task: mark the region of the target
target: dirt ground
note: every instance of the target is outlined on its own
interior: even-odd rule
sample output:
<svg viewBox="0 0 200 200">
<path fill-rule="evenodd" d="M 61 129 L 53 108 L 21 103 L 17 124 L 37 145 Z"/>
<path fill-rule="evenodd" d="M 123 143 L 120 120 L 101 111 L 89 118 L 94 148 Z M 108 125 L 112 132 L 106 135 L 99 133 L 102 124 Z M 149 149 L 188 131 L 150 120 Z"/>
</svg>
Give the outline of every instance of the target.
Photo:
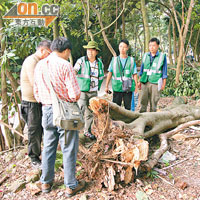
<svg viewBox="0 0 200 200">
<path fill-rule="evenodd" d="M 63 181 L 63 173 L 61 168 L 56 172 L 53 190 L 48 194 L 44 194 L 38 191 L 34 195 L 32 192 L 25 184 L 22 184 L 22 188 L 18 192 L 14 192 L 15 188 L 13 185 L 16 181 L 20 181 L 23 183 L 28 180 L 28 178 L 33 170 L 29 159 L 26 152 L 26 147 L 20 147 L 14 150 L 0 153 L 0 199 L 5 200 L 26 200 L 52 200 L 56 199 L 91 200 L 122 200 L 164 200 L 200 200 L 200 138 L 184 139 L 183 135 L 187 136 L 189 134 L 200 134 L 200 126 L 194 126 L 186 129 L 179 133 L 181 137 L 169 140 L 169 147 L 168 151 L 175 157 L 175 160 L 163 163 L 158 163 L 155 168 L 150 173 L 144 172 L 139 172 L 132 183 L 127 185 L 121 184 L 119 189 L 112 192 L 108 192 L 107 188 L 104 187 L 100 190 L 96 187 L 98 180 L 95 180 L 91 182 L 88 181 L 88 177 L 81 174 L 84 170 L 79 163 L 77 166 L 78 177 L 84 177 L 87 183 L 84 191 L 71 198 L 67 198 L 65 197 Z M 150 147 L 150 152 L 151 152 L 159 147 L 159 141 L 157 137 L 149 139 Z M 173 98 L 162 98 L 159 103 L 159 110 L 161 110 L 172 102 Z M 84 159 L 82 155 L 78 154 L 78 160 L 80 163 L 84 163 Z M 193 104 L 193 101 L 189 101 L 189 104 Z M 5 177 L 7 177 L 2 183 L 1 182 Z"/>
</svg>

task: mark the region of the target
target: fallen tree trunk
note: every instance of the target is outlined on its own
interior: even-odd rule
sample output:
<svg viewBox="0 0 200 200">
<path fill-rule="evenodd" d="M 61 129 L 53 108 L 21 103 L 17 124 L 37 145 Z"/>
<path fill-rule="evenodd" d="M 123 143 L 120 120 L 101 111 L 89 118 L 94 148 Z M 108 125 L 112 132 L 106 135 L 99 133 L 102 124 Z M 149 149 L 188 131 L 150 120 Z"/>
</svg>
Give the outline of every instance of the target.
<svg viewBox="0 0 200 200">
<path fill-rule="evenodd" d="M 181 124 L 194 120 L 200 119 L 200 106 L 193 106 L 185 104 L 176 105 L 179 101 L 173 104 L 161 112 L 151 112 L 141 113 L 129 111 L 121 107 L 116 104 L 103 99 L 93 98 L 90 102 L 90 106 L 94 113 L 98 116 L 103 112 L 107 112 L 107 107 L 109 107 L 110 116 L 112 120 L 118 120 L 123 121 L 117 123 L 124 128 L 131 130 L 132 137 L 148 138 L 161 133 L 172 128 L 174 128 Z"/>
<path fill-rule="evenodd" d="M 144 140 L 152 136 L 163 133 L 168 130 L 176 127 L 181 124 L 194 120 L 200 119 L 200 106 L 195 106 L 180 104 L 182 105 L 173 104 L 169 107 L 161 112 L 141 113 L 129 111 L 107 100 L 96 97 L 90 100 L 90 107 L 95 116 L 93 132 L 98 139 L 90 149 L 86 149 L 84 146 L 80 146 L 80 150 L 84 155 L 84 159 L 86 162 L 85 168 L 89 178 L 98 180 L 98 184 L 97 188 L 104 186 L 110 191 L 118 188 L 121 182 L 130 183 L 134 179 L 133 167 L 136 171 L 136 175 L 141 162 L 148 159 L 148 154 L 149 146 L 148 142 Z M 164 149 L 162 145 L 160 150 L 153 155 L 152 160 L 150 159 L 143 165 L 149 170 L 156 165 L 159 156 L 160 157 L 165 151 L 167 142 L 166 143 L 167 137 L 163 141 Z"/>
<path fill-rule="evenodd" d="M 176 128 L 175 129 L 170 131 L 166 133 L 160 134 L 159 136 L 161 143 L 160 148 L 158 149 L 152 154 L 150 159 L 145 163 L 145 167 L 146 167 L 148 171 L 154 167 L 157 163 L 160 157 L 166 152 L 168 148 L 168 144 L 167 139 L 168 139 L 174 135 L 182 130 L 183 130 L 188 127 L 194 125 L 198 125 L 200 124 L 200 120 L 194 120 L 196 121 L 191 121 L 180 125 Z M 200 137 L 200 135 L 197 136 Z M 193 137 L 195 137 L 194 135 Z"/>
</svg>

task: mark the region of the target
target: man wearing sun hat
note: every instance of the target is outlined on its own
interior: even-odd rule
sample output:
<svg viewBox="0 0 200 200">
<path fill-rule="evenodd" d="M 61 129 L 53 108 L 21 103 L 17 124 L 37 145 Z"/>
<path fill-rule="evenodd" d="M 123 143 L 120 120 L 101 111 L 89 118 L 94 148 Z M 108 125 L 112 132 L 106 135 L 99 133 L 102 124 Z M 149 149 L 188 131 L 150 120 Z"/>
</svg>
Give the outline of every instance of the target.
<svg viewBox="0 0 200 200">
<path fill-rule="evenodd" d="M 91 133 L 91 128 L 93 120 L 93 115 L 89 108 L 88 109 L 89 104 L 89 100 L 93 97 L 97 96 L 97 92 L 100 88 L 102 84 L 104 76 L 104 67 L 101 59 L 97 57 L 97 55 L 100 50 L 96 41 L 91 41 L 87 43 L 89 44 L 83 46 L 87 51 L 87 55 L 82 57 L 78 59 L 74 67 L 74 68 L 77 73 L 77 78 L 80 88 L 81 92 L 81 96 L 78 102 L 79 105 L 85 116 L 84 136 L 90 138 L 91 140 L 95 140 L 97 138 Z"/>
</svg>

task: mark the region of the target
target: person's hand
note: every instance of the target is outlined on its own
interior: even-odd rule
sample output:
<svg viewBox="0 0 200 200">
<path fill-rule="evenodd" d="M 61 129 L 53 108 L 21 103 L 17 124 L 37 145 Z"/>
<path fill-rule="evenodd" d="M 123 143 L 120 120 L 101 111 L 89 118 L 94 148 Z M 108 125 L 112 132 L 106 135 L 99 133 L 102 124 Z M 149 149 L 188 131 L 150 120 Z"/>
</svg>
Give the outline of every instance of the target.
<svg viewBox="0 0 200 200">
<path fill-rule="evenodd" d="M 138 85 L 138 89 L 141 90 L 141 82 L 139 82 Z"/>
<path fill-rule="evenodd" d="M 165 88 L 165 85 L 163 83 L 161 88 L 162 92 Z"/>
<path fill-rule="evenodd" d="M 105 89 L 106 94 L 107 93 L 109 92 L 109 88 L 107 86 Z"/>
<path fill-rule="evenodd" d="M 135 91 L 134 92 L 135 94 L 138 93 L 138 87 L 135 87 Z"/>
</svg>

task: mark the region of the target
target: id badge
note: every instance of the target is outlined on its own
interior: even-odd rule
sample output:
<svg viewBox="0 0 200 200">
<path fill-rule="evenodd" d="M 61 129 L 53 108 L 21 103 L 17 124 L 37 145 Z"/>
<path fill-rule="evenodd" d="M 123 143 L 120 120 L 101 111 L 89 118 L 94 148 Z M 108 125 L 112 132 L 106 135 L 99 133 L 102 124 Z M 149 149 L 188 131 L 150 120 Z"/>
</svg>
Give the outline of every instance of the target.
<svg viewBox="0 0 200 200">
<path fill-rule="evenodd" d="M 149 69 L 147 72 L 147 75 L 151 76 L 149 75 L 151 75 L 151 71 Z"/>
<path fill-rule="evenodd" d="M 91 81 L 91 84 L 90 84 L 93 89 L 95 86 L 95 81 Z"/>
</svg>

